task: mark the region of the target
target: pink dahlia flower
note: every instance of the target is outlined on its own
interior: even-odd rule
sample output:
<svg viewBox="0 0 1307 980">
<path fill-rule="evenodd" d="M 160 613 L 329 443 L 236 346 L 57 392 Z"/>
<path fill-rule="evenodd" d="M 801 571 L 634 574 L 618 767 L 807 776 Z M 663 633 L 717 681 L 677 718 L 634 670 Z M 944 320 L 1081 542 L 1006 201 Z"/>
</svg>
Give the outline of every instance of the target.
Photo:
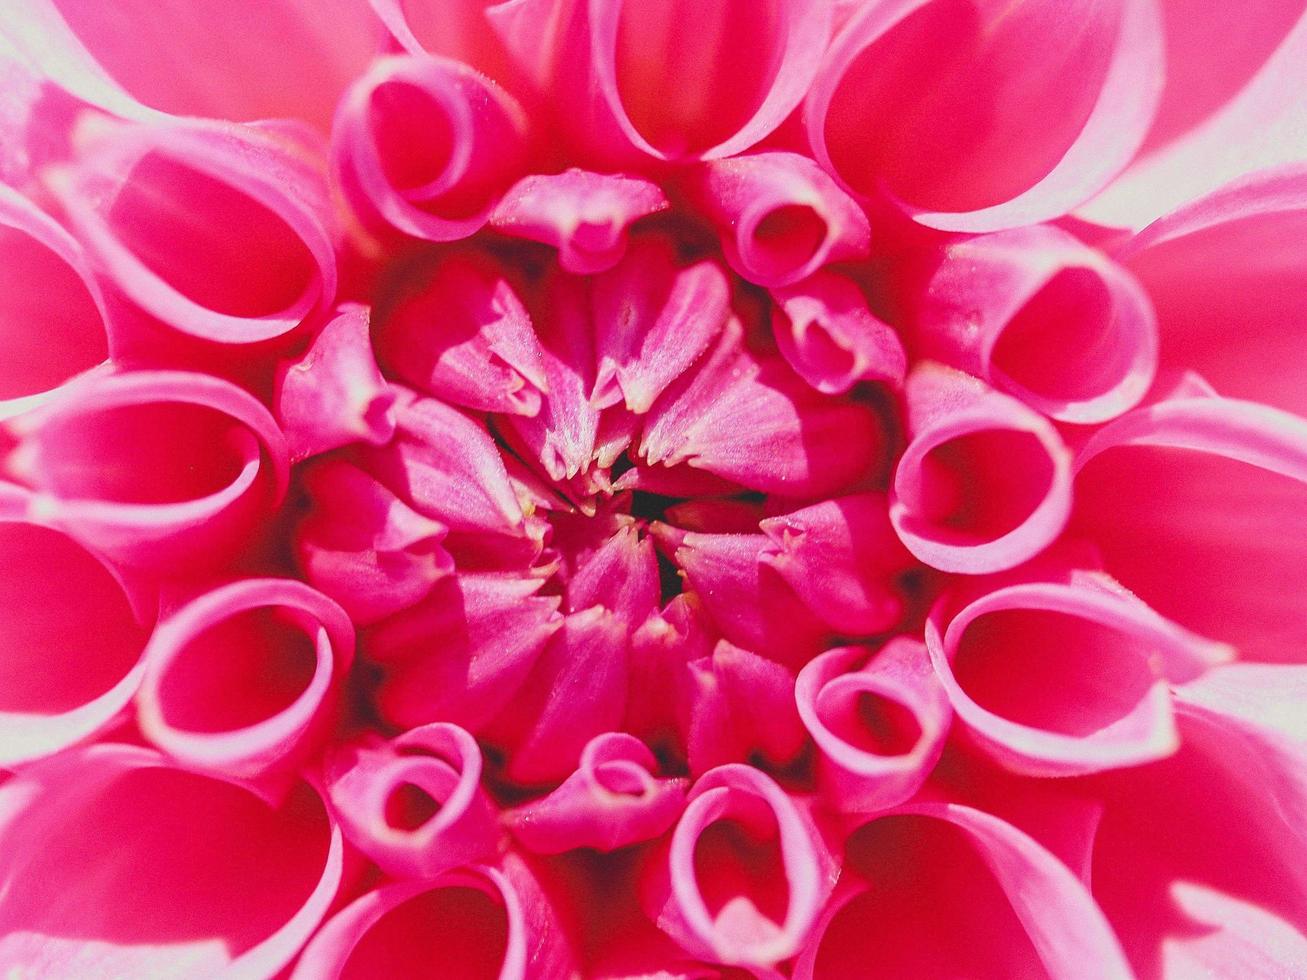
<svg viewBox="0 0 1307 980">
<path fill-rule="evenodd" d="M 23 0 L 0 8 L 0 974 L 8 978 L 634 980 L 1048 977 L 1057 980 L 1307 977 L 1307 1 L 1139 0 Z"/>
</svg>

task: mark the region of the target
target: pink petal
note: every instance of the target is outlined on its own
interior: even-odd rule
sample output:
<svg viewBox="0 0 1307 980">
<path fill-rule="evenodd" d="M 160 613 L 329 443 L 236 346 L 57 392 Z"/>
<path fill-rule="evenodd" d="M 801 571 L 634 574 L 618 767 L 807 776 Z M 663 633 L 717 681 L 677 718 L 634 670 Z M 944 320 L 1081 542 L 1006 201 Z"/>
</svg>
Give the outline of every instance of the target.
<svg viewBox="0 0 1307 980">
<path fill-rule="evenodd" d="M 656 857 L 644 896 L 646 913 L 691 955 L 724 964 L 765 967 L 793 956 L 802 945 L 834 883 L 838 868 L 804 809 L 761 771 L 745 765 L 724 765 L 705 774 L 692 787 L 687 808 L 674 829 L 667 852 Z"/>
<path fill-rule="evenodd" d="M 971 574 L 1008 569 L 1038 554 L 1061 533 L 1071 508 L 1071 456 L 1053 426 L 1026 406 L 967 375 L 926 362 L 916 368 L 907 383 L 909 445 L 900 458 L 891 489 L 889 519 L 911 554 L 937 569 Z"/>
<path fill-rule="evenodd" d="M 660 836 L 677 820 L 684 806 L 686 780 L 656 777 L 657 761 L 644 743 L 629 735 L 611 732 L 597 735 L 583 749 L 577 770 L 549 795 L 506 812 L 504 820 L 516 839 L 525 847 L 537 853 L 553 854 L 583 846 L 606 852 Z"/>
<path fill-rule="evenodd" d="M 618 616 L 630 631 L 644 623 L 654 610 L 659 598 L 659 575 L 653 543 L 634 523 L 625 523 L 576 568 L 566 586 L 567 604 L 573 610 L 582 610 L 598 605 Z"/>
<path fill-rule="evenodd" d="M 517 177 L 529 122 L 518 103 L 492 81 L 459 61 L 420 54 L 379 58 L 351 87 L 339 105 L 333 130 L 333 168 L 351 204 L 365 221 L 379 222 L 412 237 L 441 242 L 465 238 L 484 226 L 498 197 Z"/>
<path fill-rule="evenodd" d="M 284 494 L 288 475 L 285 440 L 265 407 L 246 392 L 215 377 L 181 371 L 136 371 L 89 378 L 68 386 L 43 407 L 8 422 L 19 443 L 7 460 L 7 469 L 37 490 L 32 505 L 45 520 L 112 558 L 153 568 L 185 566 L 188 570 L 249 547 L 250 530 Z"/>
<path fill-rule="evenodd" d="M 403 50 L 411 54 L 432 54 L 463 62 L 497 79 L 503 76 L 507 54 L 485 15 L 489 0 L 445 0 L 435 3 L 424 0 L 367 0 L 369 4 Z"/>
<path fill-rule="evenodd" d="M 870 246 L 870 226 L 859 206 L 807 157 L 787 152 L 768 152 L 706 163 L 687 178 L 687 194 L 698 211 L 714 224 L 721 238 L 723 251 L 731 268 L 750 282 L 767 287 L 789 286 L 809 276 L 830 262 L 867 257 Z"/>
<path fill-rule="evenodd" d="M 904 602 L 896 590 L 896 577 L 916 566 L 894 534 L 888 516 L 888 504 L 883 494 L 866 493 L 836 498 L 761 521 L 759 528 L 772 542 L 760 559 L 777 571 L 803 602 L 836 632 L 849 635 L 867 635 L 883 632 L 898 622 L 904 612 Z"/>
<path fill-rule="evenodd" d="M 568 272 L 578 275 L 592 275 L 609 269 L 621 261 L 627 247 L 627 232 L 632 223 L 667 209 L 668 200 L 658 185 L 643 178 L 604 174 L 573 168 L 557 174 L 526 176 L 504 194 L 491 218 L 491 227 L 507 235 L 548 244 L 558 249 L 559 265 Z"/>
<path fill-rule="evenodd" d="M 661 610 L 656 609 L 631 635 L 628 668 L 629 691 L 626 700 L 626 713 L 622 728 L 653 746 L 680 745 L 682 721 L 680 714 L 685 686 L 688 679 L 687 664 L 712 654 L 715 633 L 698 597 L 693 593 L 684 592 L 672 598 Z"/>
<path fill-rule="evenodd" d="M 947 696 L 935 676 L 925 646 L 910 638 L 897 636 L 872 656 L 865 647 L 840 647 L 822 654 L 801 669 L 793 692 L 803 724 L 818 746 L 822 793 L 832 806 L 848 812 L 875 812 L 904 802 L 918 790 L 939 759 L 952 717 Z"/>
<path fill-rule="evenodd" d="M 438 579 L 453 572 L 453 561 L 441 545 L 447 533 L 445 526 L 414 511 L 359 468 L 334 458 L 301 473 L 309 499 L 309 514 L 296 529 L 293 544 L 298 562 L 309 582 L 339 603 L 357 625 L 368 625 L 410 606 L 424 598 Z"/>
<path fill-rule="evenodd" d="M 877 381 L 901 385 L 906 369 L 906 358 L 901 341 L 891 327 L 872 314 L 861 291 L 851 281 L 835 273 L 820 271 L 791 286 L 773 289 L 772 327 L 779 350 L 793 369 L 817 390 L 827 394 L 842 394 L 861 381 Z"/>
<path fill-rule="evenodd" d="M 135 976 L 182 978 L 219 974 L 273 976 L 290 961 L 326 913 L 341 881 L 343 853 L 340 833 L 315 790 L 303 782 L 294 785 L 279 804 L 268 804 L 244 786 L 176 768 L 152 750 L 120 744 L 102 744 L 60 755 L 29 768 L 0 788 L 0 810 L 3 814 L 0 915 L 0 964 L 8 972 L 29 971 L 44 977 Z"/>
<path fill-rule="evenodd" d="M 288 579 L 247 579 L 205 593 L 169 616 L 158 625 L 143 656 L 146 668 L 137 700 L 140 729 L 155 745 L 189 766 L 250 778 L 291 768 L 314 750 L 333 724 L 342 680 L 354 656 L 354 630 L 344 611 L 328 598 L 300 582 Z"/>
<path fill-rule="evenodd" d="M 421 980 L 456 976 L 498 978 L 502 980 L 563 980 L 574 975 L 570 945 L 538 882 L 521 861 L 509 854 L 500 868 L 476 865 L 444 872 L 431 881 L 387 883 L 355 900 L 331 918 L 307 946 L 292 975 L 293 980 L 333 980 L 337 978 L 399 976 Z"/>
<path fill-rule="evenodd" d="M 381 376 L 371 352 L 368 309 L 352 304 L 345 304 L 316 337 L 306 353 L 295 361 L 284 362 L 278 371 L 275 405 L 279 422 L 287 438 L 291 459 L 295 461 L 358 441 L 383 445 L 395 432 L 393 407 L 396 397 Z"/>
<path fill-rule="evenodd" d="M 1137 404 L 1152 384 L 1157 364 L 1157 326 L 1148 295 L 1128 272 L 1057 227 L 1036 226 L 982 236 L 949 244 L 912 307 L 919 352 L 975 375 L 1061 422 L 1094 423 L 1111 419 Z"/>
<path fill-rule="evenodd" d="M 1023 575 L 1009 584 L 975 585 L 974 597 L 965 590 L 939 600 L 926 625 L 926 640 L 935 669 L 958 717 L 983 748 L 1009 769 L 1035 775 L 1067 775 L 1138 764 L 1171 755 L 1178 743 L 1167 682 L 1189 680 L 1232 655 L 1231 649 L 1192 634 L 1161 616 L 1102 574 L 1070 571 L 1046 580 Z"/>
<path fill-rule="evenodd" d="M 1027 3 L 1018 8 L 993 0 L 967 5 L 948 0 L 897 0 L 861 6 L 851 17 L 829 50 L 804 107 L 808 134 L 819 163 L 855 192 L 867 195 L 882 192 L 901 202 L 919 223 L 946 230 L 984 232 L 1030 224 L 1062 215 L 1091 197 L 1127 165 L 1143 141 L 1157 106 L 1164 76 L 1162 27 L 1157 9 L 1149 0 L 1116 0 L 1110 3 Z"/>
<path fill-rule="evenodd" d="M 327 761 L 328 797 L 347 838 L 391 876 L 429 879 L 453 867 L 495 856 L 499 835 L 493 808 L 479 787 L 482 765 L 481 752 L 472 736 L 454 724 L 437 723 L 410 729 L 389 742 L 374 741 L 336 749 Z"/>
</svg>

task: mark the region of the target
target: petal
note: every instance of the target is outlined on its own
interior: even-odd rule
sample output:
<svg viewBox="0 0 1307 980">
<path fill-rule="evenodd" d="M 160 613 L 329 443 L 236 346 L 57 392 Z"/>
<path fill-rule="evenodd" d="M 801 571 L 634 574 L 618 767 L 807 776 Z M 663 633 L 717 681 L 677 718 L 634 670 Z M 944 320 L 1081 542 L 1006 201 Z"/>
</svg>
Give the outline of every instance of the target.
<svg viewBox="0 0 1307 980">
<path fill-rule="evenodd" d="M 682 721 L 679 716 L 689 662 L 711 655 L 715 634 L 701 603 L 694 593 L 683 592 L 670 600 L 661 610 L 657 609 L 631 635 L 628 668 L 628 693 L 622 729 L 661 749 L 680 745 Z"/>
<path fill-rule="evenodd" d="M 503 77 L 507 53 L 486 16 L 487 0 L 446 0 L 442 2 L 427 0 L 368 0 L 369 4 L 403 50 L 411 54 L 433 54 L 463 62 L 496 79 Z"/>
<path fill-rule="evenodd" d="M 659 599 L 659 573 L 652 541 L 640 532 L 634 523 L 625 525 L 611 536 L 575 570 L 566 587 L 567 604 L 573 610 L 582 610 L 598 605 L 616 614 L 631 631 L 644 622 L 653 611 Z"/>
</svg>

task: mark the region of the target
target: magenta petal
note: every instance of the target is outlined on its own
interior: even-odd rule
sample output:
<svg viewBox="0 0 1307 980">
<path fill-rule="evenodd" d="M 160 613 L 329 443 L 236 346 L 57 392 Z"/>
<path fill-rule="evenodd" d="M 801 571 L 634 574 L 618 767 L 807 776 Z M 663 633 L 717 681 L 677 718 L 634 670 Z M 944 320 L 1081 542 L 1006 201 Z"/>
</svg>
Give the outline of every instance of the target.
<svg viewBox="0 0 1307 980">
<path fill-rule="evenodd" d="M 685 685 L 688 680 L 687 665 L 692 661 L 709 656 L 712 651 L 715 633 L 698 597 L 687 592 L 674 597 L 660 610 L 656 609 L 631 635 L 628 668 L 629 693 L 626 699 L 626 714 L 622 727 L 651 745 L 678 744 L 683 721 L 681 711 Z"/>
<path fill-rule="evenodd" d="M 630 735 L 611 732 L 597 735 L 584 747 L 577 770 L 555 791 L 542 798 L 504 813 L 504 820 L 516 839 L 525 847 L 537 853 L 553 854 L 584 846 L 609 851 L 660 836 L 675 822 L 684 806 L 686 780 L 656 777 L 657 761 L 646 745 Z"/>
<path fill-rule="evenodd" d="M 569 607 L 574 610 L 583 610 L 598 605 L 614 613 L 632 630 L 641 625 L 655 609 L 659 596 L 658 570 L 653 543 L 634 523 L 629 523 L 609 537 L 577 567 L 567 584 L 566 594 Z"/>
<path fill-rule="evenodd" d="M 499 835 L 493 808 L 479 786 L 483 763 L 480 750 L 472 736 L 454 724 L 438 723 L 410 729 L 389 742 L 369 742 L 337 749 L 327 761 L 328 797 L 347 838 L 389 874 L 406 878 L 429 879 L 450 868 L 495 856 Z"/>
<path fill-rule="evenodd" d="M 293 980 L 335 980 L 346 977 L 403 977 L 421 980 L 454 976 L 496 978 L 503 980 L 564 980 L 575 975 L 570 944 L 552 907 L 529 869 L 513 855 L 507 855 L 499 868 L 475 865 L 443 872 L 430 881 L 388 883 L 363 895 L 334 915 L 307 946 L 292 975 Z"/>
<path fill-rule="evenodd" d="M 950 244 L 914 303 L 913 318 L 920 355 L 937 359 L 975 375 L 1061 422 L 1094 423 L 1111 419 L 1138 403 L 1152 384 L 1157 364 L 1157 326 L 1148 295 L 1128 272 L 1057 227 L 1037 226 L 987 235 Z"/>
<path fill-rule="evenodd" d="M 817 390 L 827 394 L 842 394 L 861 381 L 878 381 L 901 385 L 907 367 L 902 342 L 891 327 L 872 314 L 861 291 L 851 281 L 835 273 L 821 271 L 791 286 L 773 289 L 772 329 L 779 349 L 792 368 Z"/>
<path fill-rule="evenodd" d="M 459 61 L 422 55 L 381 57 L 353 84 L 340 103 L 333 130 L 333 167 L 347 197 L 363 219 L 382 222 L 412 237 L 441 242 L 465 238 L 484 226 L 498 197 L 517 176 L 528 123 L 519 103 L 492 81 Z"/>
<path fill-rule="evenodd" d="M 643 178 L 603 174 L 572 168 L 558 174 L 526 176 L 506 192 L 491 217 L 491 226 L 505 234 L 557 247 L 559 263 L 564 270 L 575 275 L 590 275 L 605 271 L 620 262 L 627 249 L 627 230 L 632 223 L 668 208 L 668 200 L 658 185 Z"/>
<path fill-rule="evenodd" d="M 1071 509 L 1071 455 L 1053 426 L 1026 406 L 966 375 L 926 361 L 909 376 L 907 387 L 909 445 L 900 458 L 891 489 L 890 519 L 905 546 L 919 559 L 941 570 L 974 574 L 1009 569 L 1038 554 L 1061 533 Z"/>
<path fill-rule="evenodd" d="M 692 787 L 687 808 L 677 824 L 665 855 L 657 855 L 643 897 L 649 916 L 690 954 L 724 964 L 764 967 L 789 958 L 799 951 L 834 883 L 839 869 L 804 808 L 761 771 L 742 765 L 724 765 L 705 774 Z"/>
<path fill-rule="evenodd" d="M 275 400 L 277 418 L 287 438 L 291 460 L 295 461 L 358 441 L 384 445 L 395 432 L 393 407 L 396 397 L 379 373 L 370 345 L 369 314 L 365 308 L 348 303 L 328 322 L 302 357 L 279 367 Z"/>
<path fill-rule="evenodd" d="M 804 725 L 817 744 L 823 795 L 838 810 L 850 812 L 874 812 L 900 804 L 917 791 L 938 761 L 953 714 L 947 696 L 934 674 L 925 646 L 907 637 L 896 637 L 873 655 L 864 647 L 842 647 L 823 653 L 803 668 L 796 681 L 794 695 Z"/>
<path fill-rule="evenodd" d="M 342 680 L 354 657 L 354 630 L 343 610 L 328 598 L 300 582 L 288 579 L 247 579 L 205 593 L 169 616 L 158 625 L 144 654 L 146 670 L 137 698 L 140 729 L 158 747 L 190 766 L 248 778 L 291 768 L 318 747 L 334 719 Z"/>
<path fill-rule="evenodd" d="M 496 79 L 502 76 L 507 55 L 486 16 L 488 0 L 446 0 L 436 3 L 407 0 L 367 0 L 370 6 L 403 50 L 410 54 L 432 54 L 463 62 Z"/>
<path fill-rule="evenodd" d="M 38 409 L 8 422 L 19 443 L 6 460 L 8 471 L 36 490 L 32 505 L 46 521 L 116 560 L 156 568 L 186 566 L 187 570 L 248 547 L 251 528 L 284 494 L 287 481 L 286 441 L 266 408 L 248 393 L 214 376 L 178 371 L 135 371 L 78 380 Z"/>
<path fill-rule="evenodd" d="M 0 966 L 8 972 L 34 972 L 42 977 L 139 976 L 181 979 L 218 974 L 275 976 L 294 956 L 325 915 L 341 881 L 343 853 L 340 832 L 315 790 L 301 781 L 290 788 L 281 804 L 270 805 L 246 787 L 175 767 L 151 750 L 129 745 L 103 744 L 63 754 L 31 767 L 0 788 L 0 883 Z"/>
<path fill-rule="evenodd" d="M 859 206 L 824 172 L 805 156 L 786 152 L 767 152 L 706 163 L 687 177 L 687 194 L 702 214 L 716 226 L 727 261 L 736 272 L 753 283 L 768 287 L 786 287 L 806 278 L 830 262 L 864 258 L 870 249 L 870 226 Z"/>
<path fill-rule="evenodd" d="M 414 604 L 427 595 L 437 580 L 454 571 L 452 559 L 442 546 L 447 527 L 414 511 L 367 474 L 349 463 L 333 459 L 311 467 L 300 476 L 312 509 L 296 530 L 293 545 L 306 579 L 341 605 L 357 625 L 368 625 Z"/>
</svg>

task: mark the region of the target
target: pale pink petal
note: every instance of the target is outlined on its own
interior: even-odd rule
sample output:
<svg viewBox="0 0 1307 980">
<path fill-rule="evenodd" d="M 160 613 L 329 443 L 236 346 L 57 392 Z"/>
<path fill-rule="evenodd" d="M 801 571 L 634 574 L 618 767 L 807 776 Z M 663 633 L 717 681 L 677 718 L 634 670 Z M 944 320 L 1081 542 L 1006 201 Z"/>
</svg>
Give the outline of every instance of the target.
<svg viewBox="0 0 1307 980">
<path fill-rule="evenodd" d="M 1043 0 L 1014 7 L 999 0 L 892 0 L 865 4 L 853 14 L 831 46 L 804 107 L 808 133 L 818 161 L 853 191 L 866 195 L 882 193 L 900 201 L 921 224 L 952 231 L 985 232 L 1035 223 L 1065 214 L 1100 190 L 1127 165 L 1145 138 L 1162 90 L 1164 46 L 1160 14 L 1152 0 L 1077 1 L 1070 5 Z"/>
<path fill-rule="evenodd" d="M 907 367 L 902 343 L 892 328 L 870 312 L 865 297 L 853 282 L 837 274 L 823 270 L 791 286 L 771 289 L 776 304 L 772 310 L 772 326 L 777 346 L 792 368 L 817 390 L 827 394 L 842 394 L 859 382 L 875 381 L 901 385 Z"/>
<path fill-rule="evenodd" d="M 675 822 L 684 806 L 686 780 L 657 777 L 658 763 L 646 745 L 629 735 L 611 732 L 597 735 L 584 747 L 577 770 L 549 795 L 504 813 L 504 821 L 516 839 L 533 852 L 551 854 L 582 847 L 609 851 L 660 836 Z"/>
<path fill-rule="evenodd" d="M 856 203 L 823 171 L 805 156 L 787 152 L 766 152 L 706 163 L 686 177 L 686 192 L 695 209 L 716 226 L 728 264 L 742 277 L 764 287 L 787 287 L 809 276 L 829 262 L 865 258 L 869 252 L 871 233 L 867 217 Z"/>
<path fill-rule="evenodd" d="M 1063 230 L 1050 226 L 1034 226 L 957 241 L 946 245 L 918 295 L 910 300 L 918 353 L 967 371 L 1060 421 L 1095 424 L 1116 416 L 1138 404 L 1153 382 L 1157 363 L 1157 327 L 1149 296 L 1131 274 Z"/>
<path fill-rule="evenodd" d="M 410 606 L 424 598 L 440 578 L 453 572 L 453 561 L 442 546 L 448 528 L 416 512 L 363 471 L 346 462 L 334 458 L 301 472 L 301 484 L 309 497 L 309 514 L 295 530 L 292 543 L 300 566 L 309 582 L 339 603 L 357 625 L 368 625 Z"/>
<path fill-rule="evenodd" d="M 834 808 L 850 812 L 874 812 L 900 804 L 915 793 L 938 761 L 953 714 L 946 695 L 934 674 L 927 651 L 921 643 L 907 637 L 896 637 L 874 654 L 864 647 L 841 647 L 821 654 L 802 669 L 795 684 L 794 695 L 803 724 L 818 746 L 818 769 L 824 796 Z"/>
<path fill-rule="evenodd" d="M 348 303 L 324 327 L 301 358 L 283 363 L 278 371 L 275 401 L 277 418 L 287 438 L 291 460 L 295 461 L 358 441 L 380 445 L 389 441 L 395 430 L 393 407 L 396 397 L 379 373 L 370 345 L 368 309 Z"/>
<path fill-rule="evenodd" d="M 692 786 L 688 806 L 672 834 L 666 853 L 655 856 L 642 897 L 647 914 L 689 954 L 723 964 L 766 967 L 793 956 L 802 946 L 834 884 L 838 867 L 805 809 L 761 771 L 745 765 L 726 765 L 706 773 Z"/>
<path fill-rule="evenodd" d="M 482 769 L 481 751 L 470 734 L 453 724 L 438 723 L 410 729 L 388 742 L 377 740 L 335 748 L 326 763 L 328 798 L 347 838 L 391 876 L 428 879 L 461 864 L 492 858 L 497 852 L 499 832 L 492 806 L 479 786 Z"/>
<path fill-rule="evenodd" d="M 403 977 L 418 980 L 457 977 L 482 980 L 565 980 L 574 975 L 570 944 L 554 911 L 529 869 L 518 859 L 508 854 L 500 867 L 473 865 L 444 872 L 430 881 L 390 883 L 368 892 L 334 915 L 309 943 L 291 975 L 294 980 L 361 980 L 366 977 Z"/>
<path fill-rule="evenodd" d="M 1011 568 L 1039 553 L 1061 533 L 1071 509 L 1071 456 L 1053 425 L 1028 407 L 966 375 L 925 361 L 908 377 L 907 390 L 909 444 L 899 460 L 890 495 L 890 519 L 907 549 L 925 563 L 945 571 L 975 574 Z"/>
<path fill-rule="evenodd" d="M 526 176 L 506 192 L 491 217 L 491 226 L 504 234 L 547 244 L 558 249 L 559 264 L 565 271 L 578 275 L 591 275 L 611 268 L 622 260 L 627 248 L 627 232 L 630 226 L 641 219 L 665 210 L 670 205 L 660 186 L 643 178 L 604 174 L 572 168 L 561 173 Z"/>
<path fill-rule="evenodd" d="M 269 772 L 288 770 L 317 748 L 335 720 L 343 678 L 354 657 L 354 629 L 344 611 L 328 598 L 300 582 L 288 579 L 246 579 L 205 593 L 159 623 L 143 655 L 146 670 L 137 699 L 139 728 L 155 745 L 189 766 L 250 778 Z"/>
<path fill-rule="evenodd" d="M 342 879 L 343 850 L 340 832 L 315 790 L 301 781 L 290 788 L 281 802 L 270 805 L 246 787 L 174 767 L 156 752 L 136 746 L 103 744 L 66 753 L 31 767 L 0 788 L 0 965 L 6 972 L 76 980 L 94 976 L 143 976 L 181 979 L 207 975 L 274 976 L 288 963 L 325 915 Z"/>
<path fill-rule="evenodd" d="M 333 170 L 352 206 L 365 221 L 379 222 L 412 237 L 434 241 L 452 241 L 470 236 L 485 224 L 498 198 L 519 175 L 528 121 L 519 103 L 492 81 L 461 62 L 445 58 L 407 55 L 380 58 L 351 86 L 338 107 L 332 138 Z"/>
<path fill-rule="evenodd" d="M 496 79 L 503 75 L 507 53 L 485 15 L 486 11 L 496 0 L 366 0 L 403 50 L 411 54 L 433 54 L 464 62 Z"/>
<path fill-rule="evenodd" d="M 216 377 L 180 371 L 137 371 L 89 378 L 68 386 L 44 406 L 7 423 L 19 442 L 6 461 L 7 470 L 37 491 L 31 501 L 34 514 L 114 559 L 155 568 L 184 566 L 188 570 L 248 548 L 251 528 L 283 497 L 288 479 L 285 440 L 266 408 L 248 393 Z"/>
</svg>

